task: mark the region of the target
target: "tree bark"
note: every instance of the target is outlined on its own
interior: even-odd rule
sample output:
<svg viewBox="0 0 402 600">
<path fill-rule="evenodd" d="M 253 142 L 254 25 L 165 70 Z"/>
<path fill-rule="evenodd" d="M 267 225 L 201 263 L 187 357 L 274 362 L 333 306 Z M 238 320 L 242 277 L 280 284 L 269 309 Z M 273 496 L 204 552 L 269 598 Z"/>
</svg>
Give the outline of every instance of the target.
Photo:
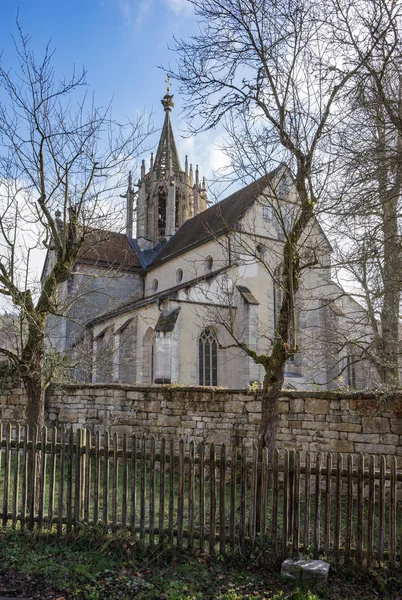
<svg viewBox="0 0 402 600">
<path fill-rule="evenodd" d="M 37 426 L 39 432 L 43 429 L 45 422 L 45 407 L 44 398 L 43 375 L 45 352 L 45 318 L 32 312 L 29 316 L 30 324 L 28 338 L 22 353 L 20 365 L 21 378 L 24 384 L 27 398 L 27 422 L 30 427 Z"/>
</svg>

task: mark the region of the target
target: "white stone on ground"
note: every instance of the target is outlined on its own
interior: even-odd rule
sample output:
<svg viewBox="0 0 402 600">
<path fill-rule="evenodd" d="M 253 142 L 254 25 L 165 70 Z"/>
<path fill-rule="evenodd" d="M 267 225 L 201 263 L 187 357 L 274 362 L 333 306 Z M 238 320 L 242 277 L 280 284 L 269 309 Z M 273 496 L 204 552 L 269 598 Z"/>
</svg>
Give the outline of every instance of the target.
<svg viewBox="0 0 402 600">
<path fill-rule="evenodd" d="M 282 563 L 281 575 L 288 579 L 305 581 L 310 580 L 318 580 L 327 581 L 330 566 L 327 562 L 320 560 L 309 560 L 301 559 L 295 560 L 291 559 L 287 559 Z"/>
</svg>

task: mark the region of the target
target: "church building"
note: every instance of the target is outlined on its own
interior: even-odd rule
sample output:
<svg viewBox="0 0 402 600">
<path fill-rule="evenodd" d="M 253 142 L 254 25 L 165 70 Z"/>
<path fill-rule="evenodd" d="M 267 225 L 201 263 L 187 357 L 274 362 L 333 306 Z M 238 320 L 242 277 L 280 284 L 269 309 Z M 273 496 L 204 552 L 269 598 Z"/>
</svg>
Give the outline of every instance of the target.
<svg viewBox="0 0 402 600">
<path fill-rule="evenodd" d="M 286 233 L 297 215 L 298 204 L 290 172 L 283 164 L 216 204 L 208 203 L 206 182 L 185 158 L 183 169 L 176 146 L 171 120 L 173 100 L 169 87 L 162 101 L 165 116 L 158 147 L 148 166 L 142 161 L 140 181 L 136 192 L 130 175 L 126 196 L 126 232 L 94 230 L 76 263 L 73 274 L 59 292 L 69 305 L 66 317 L 50 316 L 47 323 L 48 345 L 71 356 L 77 380 L 107 383 L 153 384 L 172 383 L 245 389 L 253 382 L 261 382 L 263 375 L 259 367 L 238 346 L 242 342 L 258 352 L 270 352 L 282 297 L 281 264 Z M 331 280 L 331 247 L 318 222 L 314 220 L 302 241 L 301 258 L 307 264 L 293 308 L 292 336 L 298 351 L 286 365 L 285 386 L 292 389 L 351 387 L 372 387 L 369 364 L 362 359 L 359 350 L 370 336 L 364 309 Z"/>
</svg>

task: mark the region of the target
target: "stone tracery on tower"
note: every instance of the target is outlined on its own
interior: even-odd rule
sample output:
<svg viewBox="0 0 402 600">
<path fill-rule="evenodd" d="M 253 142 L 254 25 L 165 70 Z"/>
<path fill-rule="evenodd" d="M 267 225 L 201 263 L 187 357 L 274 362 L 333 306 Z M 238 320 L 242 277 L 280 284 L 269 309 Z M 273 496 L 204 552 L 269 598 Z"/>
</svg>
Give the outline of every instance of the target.
<svg viewBox="0 0 402 600">
<path fill-rule="evenodd" d="M 137 227 L 136 236 L 140 249 L 145 250 L 153 248 L 162 242 L 172 237 L 182 224 L 207 208 L 207 195 L 205 177 L 201 183 L 197 164 L 194 175 L 193 169 L 186 156 L 184 171 L 182 168 L 175 140 L 170 117 L 171 110 L 174 106 L 173 97 L 170 93 L 170 78 L 168 75 L 167 84 L 167 92 L 161 101 L 165 112 L 165 117 L 155 158 L 151 155 L 148 172 L 146 172 L 146 162 L 142 160 L 141 177 L 138 183 L 139 187 L 136 222 Z"/>
</svg>

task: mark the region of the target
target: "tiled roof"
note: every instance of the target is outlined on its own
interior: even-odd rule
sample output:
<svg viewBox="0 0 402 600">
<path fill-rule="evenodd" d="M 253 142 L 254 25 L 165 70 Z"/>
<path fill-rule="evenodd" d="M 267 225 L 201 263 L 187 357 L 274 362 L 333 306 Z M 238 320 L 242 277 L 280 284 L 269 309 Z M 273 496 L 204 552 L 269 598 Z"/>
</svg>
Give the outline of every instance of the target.
<svg viewBox="0 0 402 600">
<path fill-rule="evenodd" d="M 126 270 L 137 270 L 141 269 L 141 264 L 136 254 L 131 246 L 130 241 L 126 234 L 102 230 L 93 230 L 87 236 L 83 247 L 77 261 L 79 263 L 89 264 L 95 266 L 119 268 Z"/>
<path fill-rule="evenodd" d="M 184 223 L 175 234 L 164 246 L 153 261 L 149 268 L 156 266 L 180 254 L 190 248 L 201 244 L 235 228 L 239 220 L 262 192 L 281 167 L 278 168 L 238 191 Z"/>
</svg>

